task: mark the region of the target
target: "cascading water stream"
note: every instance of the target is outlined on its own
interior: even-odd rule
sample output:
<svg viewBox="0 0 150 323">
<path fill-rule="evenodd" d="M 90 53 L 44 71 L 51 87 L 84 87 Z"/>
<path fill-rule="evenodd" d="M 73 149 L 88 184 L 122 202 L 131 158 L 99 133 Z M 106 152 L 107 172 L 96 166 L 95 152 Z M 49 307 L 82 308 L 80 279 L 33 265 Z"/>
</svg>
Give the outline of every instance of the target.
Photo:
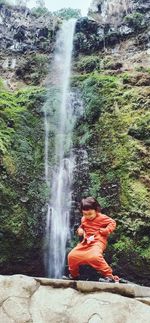
<svg viewBox="0 0 150 323">
<path fill-rule="evenodd" d="M 71 61 L 73 45 L 73 37 L 75 25 L 75 20 L 71 20 L 63 22 L 61 30 L 58 33 L 56 41 L 56 46 L 50 74 L 50 89 L 48 93 L 47 101 L 44 107 L 45 119 L 45 176 L 47 185 L 50 190 L 50 199 L 48 205 L 46 230 L 45 255 L 45 264 L 48 277 L 60 278 L 62 276 L 64 269 L 66 253 L 66 244 L 70 234 L 70 217 L 71 195 L 71 188 L 73 164 L 73 155 L 71 151 L 71 138 L 73 119 L 72 108 L 69 90 L 69 82 L 71 70 Z M 53 157 L 52 154 L 52 150 L 49 143 L 51 135 L 52 132 L 55 138 L 54 142 L 55 148 L 53 147 Z"/>
</svg>

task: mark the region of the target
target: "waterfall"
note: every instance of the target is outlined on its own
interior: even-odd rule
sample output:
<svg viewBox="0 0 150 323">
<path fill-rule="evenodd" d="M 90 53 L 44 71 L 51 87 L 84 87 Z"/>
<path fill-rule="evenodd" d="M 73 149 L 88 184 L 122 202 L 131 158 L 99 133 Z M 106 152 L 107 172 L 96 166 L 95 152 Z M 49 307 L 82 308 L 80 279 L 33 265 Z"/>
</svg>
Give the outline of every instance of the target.
<svg viewBox="0 0 150 323">
<path fill-rule="evenodd" d="M 64 270 L 66 254 L 66 245 L 67 241 L 70 236 L 70 218 L 71 196 L 71 189 L 73 165 L 73 154 L 71 148 L 71 136 L 73 124 L 73 113 L 71 96 L 69 90 L 69 82 L 71 70 L 71 61 L 73 45 L 73 37 L 75 25 L 75 20 L 71 19 L 69 21 L 65 21 L 57 35 L 56 44 L 53 61 L 51 65 L 49 88 L 46 102 L 44 107 L 45 121 L 45 179 L 50 192 L 50 198 L 48 204 L 45 245 L 45 264 L 48 277 L 60 278 L 62 275 Z"/>
</svg>

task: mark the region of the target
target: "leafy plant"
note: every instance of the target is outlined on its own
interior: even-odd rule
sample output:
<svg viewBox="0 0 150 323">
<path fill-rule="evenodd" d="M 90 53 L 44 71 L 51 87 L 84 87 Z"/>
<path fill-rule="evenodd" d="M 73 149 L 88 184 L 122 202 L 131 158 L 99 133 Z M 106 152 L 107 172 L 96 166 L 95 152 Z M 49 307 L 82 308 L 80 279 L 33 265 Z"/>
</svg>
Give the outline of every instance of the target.
<svg viewBox="0 0 150 323">
<path fill-rule="evenodd" d="M 93 71 L 95 70 L 99 70 L 100 66 L 100 60 L 98 56 L 96 56 L 92 55 L 94 56 L 81 57 L 80 61 L 79 59 L 76 65 L 77 70 L 80 72 L 88 73 Z"/>
<path fill-rule="evenodd" d="M 61 9 L 53 12 L 53 15 L 66 20 L 73 18 L 80 18 L 81 16 L 81 11 L 79 9 L 67 8 L 63 8 Z"/>
<path fill-rule="evenodd" d="M 133 13 L 126 16 L 125 16 L 124 20 L 126 24 L 127 23 L 129 27 L 131 27 L 135 29 L 136 30 L 137 30 L 144 26 L 144 15 L 140 13 L 136 12 Z"/>
</svg>

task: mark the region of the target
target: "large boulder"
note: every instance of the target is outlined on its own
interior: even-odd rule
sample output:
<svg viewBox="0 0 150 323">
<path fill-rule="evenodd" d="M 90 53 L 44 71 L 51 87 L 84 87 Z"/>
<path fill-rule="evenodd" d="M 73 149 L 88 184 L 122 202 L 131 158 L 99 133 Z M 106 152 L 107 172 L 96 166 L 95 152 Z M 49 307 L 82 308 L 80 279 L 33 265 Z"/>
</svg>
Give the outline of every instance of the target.
<svg viewBox="0 0 150 323">
<path fill-rule="evenodd" d="M 16 275 L 12 276 L 0 276 L 0 322 L 7 323 L 38 323 L 67 323 L 87 323 L 97 323 L 101 322 L 105 323 L 112 322 L 110 323 L 125 322 L 130 323 L 134 322 L 139 323 L 149 323 L 150 319 L 150 308 L 149 306 L 150 288 L 138 286 L 133 284 L 124 285 L 122 284 L 105 284 L 89 282 L 82 282 L 58 280 L 39 278 L 34 278 L 21 275 Z"/>
</svg>

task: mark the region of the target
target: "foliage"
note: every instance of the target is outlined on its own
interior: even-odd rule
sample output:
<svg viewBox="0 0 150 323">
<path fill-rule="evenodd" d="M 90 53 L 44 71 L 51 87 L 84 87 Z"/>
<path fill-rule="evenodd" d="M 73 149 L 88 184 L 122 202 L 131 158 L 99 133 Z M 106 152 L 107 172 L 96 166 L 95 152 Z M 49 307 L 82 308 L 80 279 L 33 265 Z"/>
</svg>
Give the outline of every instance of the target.
<svg viewBox="0 0 150 323">
<path fill-rule="evenodd" d="M 135 30 L 139 30 L 140 28 L 144 26 L 144 15 L 140 13 L 136 12 L 133 13 L 126 16 L 125 16 L 124 20 L 126 24 L 127 23 L 128 26 L 135 29 Z"/>
<path fill-rule="evenodd" d="M 0 187 L 1 193 L 1 207 L 2 205 L 1 218 L 0 243 L 1 247 L 1 270 L 6 262 L 7 266 L 11 261 L 11 256 L 14 262 L 18 259 L 23 262 L 23 259 L 29 259 L 33 251 L 37 256 L 42 247 L 41 242 L 43 229 L 42 225 L 42 210 L 46 197 L 47 193 L 43 176 L 43 172 L 44 168 L 43 163 L 44 158 L 43 145 L 43 120 L 41 123 L 41 108 L 45 95 L 45 89 L 31 87 L 13 93 L 4 91 L 0 93 L 1 110 L 0 114 L 1 120 L 1 162 L 1 183 Z M 15 251 L 12 257 L 12 242 Z M 25 271 L 28 272 L 28 266 Z"/>
<path fill-rule="evenodd" d="M 30 84 L 37 85 L 40 83 L 47 74 L 48 72 L 48 58 L 46 55 L 42 54 L 31 54 L 28 60 L 29 61 L 21 62 L 16 71 L 16 73 L 17 77 L 22 79 L 28 84 L 30 81 Z"/>
<path fill-rule="evenodd" d="M 38 7 L 34 7 L 31 9 L 31 13 L 37 17 L 37 18 L 42 16 L 46 16 L 44 15 L 49 16 L 50 16 L 51 18 L 52 14 L 46 7 L 42 7 L 40 6 Z"/>
<path fill-rule="evenodd" d="M 145 144 L 150 144 L 150 112 L 148 111 L 143 117 L 142 119 L 140 118 L 136 120 L 136 122 L 130 126 L 128 133 L 130 135 L 135 138 L 140 140 L 144 140 Z"/>
<path fill-rule="evenodd" d="M 6 90 L 6 86 L 4 80 L 0 78 L 0 92 L 4 92 Z"/>
<path fill-rule="evenodd" d="M 76 146 L 87 150 L 89 163 L 88 170 L 90 176 L 87 189 L 89 194 L 95 196 L 99 201 L 102 207 L 103 212 L 113 217 L 117 220 L 117 229 L 115 234 L 109 239 L 115 244 L 110 245 L 106 254 L 107 260 L 111 263 L 118 274 L 139 282 L 144 282 L 142 267 L 144 262 L 145 270 L 145 282 L 148 283 L 146 276 L 149 271 L 150 266 L 149 239 L 149 220 L 150 208 L 149 201 L 150 197 L 149 186 L 150 181 L 148 172 L 149 158 L 149 113 L 148 109 L 149 101 L 149 90 L 145 87 L 129 87 L 122 83 L 122 79 L 132 77 L 132 74 L 125 73 L 119 76 L 109 76 L 96 73 L 86 74 L 82 77 L 76 75 L 74 85 L 77 84 L 80 88 L 82 92 L 85 109 L 83 116 L 79 120 L 74 133 L 74 142 Z"/>
<path fill-rule="evenodd" d="M 108 100 L 111 100 L 111 97 L 105 95 L 105 88 L 109 89 L 110 93 L 112 93 L 114 88 L 116 87 L 116 85 L 114 81 L 114 77 L 110 77 L 108 76 L 104 77 L 99 75 L 95 73 L 86 80 L 84 82 L 82 88 L 82 94 L 85 105 L 85 112 L 84 110 L 85 120 L 86 120 L 91 124 L 95 122 L 100 116 L 106 105 L 108 109 L 109 104 Z M 110 108 L 111 106 L 111 101 L 110 103 Z"/>
<path fill-rule="evenodd" d="M 81 72 L 88 73 L 93 71 L 94 70 L 99 70 L 100 66 L 100 61 L 99 56 L 96 56 L 92 55 L 94 56 L 90 55 L 92 56 L 88 56 L 84 57 L 86 56 L 81 57 L 80 61 L 79 59 L 76 65 L 78 71 Z"/>
<path fill-rule="evenodd" d="M 81 16 L 81 11 L 79 9 L 67 8 L 63 8 L 57 11 L 53 12 L 53 15 L 66 20 L 73 18 L 80 18 Z"/>
</svg>

